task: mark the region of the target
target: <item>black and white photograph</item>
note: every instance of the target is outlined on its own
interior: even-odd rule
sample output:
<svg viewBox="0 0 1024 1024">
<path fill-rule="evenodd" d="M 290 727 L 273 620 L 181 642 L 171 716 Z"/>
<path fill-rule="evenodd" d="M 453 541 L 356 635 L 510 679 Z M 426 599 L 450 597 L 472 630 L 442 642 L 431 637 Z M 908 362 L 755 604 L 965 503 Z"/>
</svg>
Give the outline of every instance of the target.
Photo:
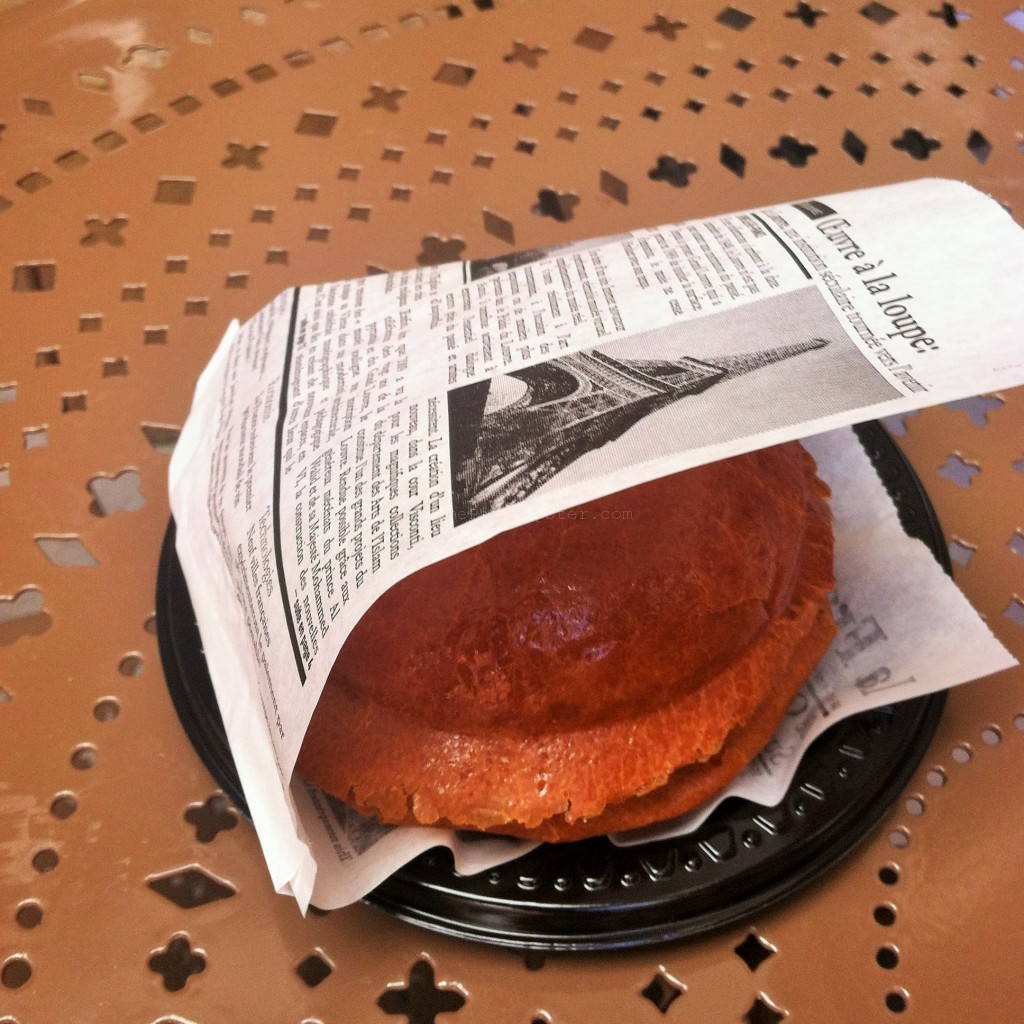
<svg viewBox="0 0 1024 1024">
<path fill-rule="evenodd" d="M 687 322 L 677 323 L 453 389 L 448 396 L 455 522 L 461 523 L 522 500 L 539 489 L 568 487 L 623 466 L 897 398 L 899 393 L 862 354 L 816 288 L 807 287 Z"/>
</svg>

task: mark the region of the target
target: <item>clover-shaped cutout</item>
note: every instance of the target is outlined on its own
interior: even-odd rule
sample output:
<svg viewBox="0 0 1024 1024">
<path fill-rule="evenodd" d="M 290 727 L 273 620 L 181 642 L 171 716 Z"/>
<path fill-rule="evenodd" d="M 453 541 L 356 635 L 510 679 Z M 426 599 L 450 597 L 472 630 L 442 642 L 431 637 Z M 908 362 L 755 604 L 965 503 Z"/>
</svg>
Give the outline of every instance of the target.
<svg viewBox="0 0 1024 1024">
<path fill-rule="evenodd" d="M 230 807 L 228 800 L 223 794 L 215 793 L 204 802 L 191 804 L 184 814 L 185 821 L 194 826 L 196 839 L 202 843 L 209 843 L 222 831 L 230 830 L 236 826 L 238 819 L 236 814 Z"/>
<path fill-rule="evenodd" d="M 189 978 L 204 971 L 206 966 L 206 957 L 201 951 L 193 951 L 187 936 L 180 934 L 173 937 L 166 946 L 151 955 L 148 962 L 149 969 L 162 976 L 164 988 L 168 991 L 179 991 L 184 988 Z"/>
<path fill-rule="evenodd" d="M 417 257 L 417 263 L 426 266 L 458 261 L 466 247 L 465 241 L 457 236 L 450 238 L 433 235 L 423 237 L 421 244 L 421 251 Z"/>
<path fill-rule="evenodd" d="M 391 987 L 377 998 L 377 1005 L 385 1014 L 395 1016 L 400 1015 L 417 1024 L 434 1024 L 438 1014 L 455 1012 L 461 1009 L 467 1000 L 462 993 L 444 984 L 436 986 L 434 968 L 427 959 L 419 959 L 410 967 L 408 985 L 400 987 Z"/>
<path fill-rule="evenodd" d="M 920 161 L 929 159 L 931 153 L 941 147 L 941 143 L 937 140 L 925 136 L 917 128 L 907 128 L 899 138 L 892 140 L 891 144 L 893 148 L 904 152 L 913 159 Z"/>
<path fill-rule="evenodd" d="M 44 609 L 44 597 L 42 591 L 34 587 L 25 587 L 13 596 L 0 596 L 0 645 L 11 644 L 21 637 L 38 635 L 46 631 L 52 623 L 51 617 Z"/>
<path fill-rule="evenodd" d="M 89 508 L 92 513 L 101 517 L 107 517 L 118 511 L 134 512 L 145 506 L 145 498 L 139 493 L 140 475 L 136 470 L 124 469 L 112 477 L 105 475 L 99 475 L 90 479 L 87 488 L 94 498 Z"/>
<path fill-rule="evenodd" d="M 698 170 L 696 165 L 688 161 L 680 161 L 668 154 L 658 157 L 655 167 L 650 170 L 649 179 L 656 181 L 663 181 L 676 188 L 686 187 L 689 183 L 690 176 Z"/>
<path fill-rule="evenodd" d="M 806 167 L 810 157 L 817 154 L 818 150 L 813 144 L 800 142 L 795 136 L 787 135 L 780 137 L 778 145 L 769 150 L 771 158 L 783 160 L 796 169 Z"/>
<path fill-rule="evenodd" d="M 1002 408 L 1005 403 L 1001 398 L 982 395 L 981 395 L 946 403 L 946 408 L 952 411 L 958 411 L 966 413 L 972 425 L 982 429 L 988 425 L 988 416 L 989 412 Z"/>
<path fill-rule="evenodd" d="M 579 197 L 575 193 L 569 192 L 560 192 L 550 188 L 545 188 L 538 191 L 538 203 L 531 209 L 536 216 L 550 217 L 560 222 L 567 222 L 573 219 L 575 207 L 580 203 Z"/>
</svg>

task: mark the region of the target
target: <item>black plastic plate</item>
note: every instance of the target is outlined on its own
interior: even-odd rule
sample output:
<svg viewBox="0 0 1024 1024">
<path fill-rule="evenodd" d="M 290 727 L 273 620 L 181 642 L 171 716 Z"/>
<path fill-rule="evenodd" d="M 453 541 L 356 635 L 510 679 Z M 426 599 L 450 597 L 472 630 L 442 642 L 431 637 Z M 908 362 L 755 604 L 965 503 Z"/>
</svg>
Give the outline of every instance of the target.
<svg viewBox="0 0 1024 1024">
<path fill-rule="evenodd" d="M 773 809 L 734 799 L 724 803 L 698 831 L 683 838 L 618 849 L 603 837 L 570 844 L 546 845 L 500 868 L 473 876 L 456 875 L 448 849 L 428 850 L 367 895 L 365 901 L 405 920 L 447 934 L 514 948 L 553 951 L 625 949 L 694 936 L 728 925 L 797 891 L 840 859 L 871 832 L 906 785 L 923 756 L 942 714 L 944 692 L 859 714 L 832 727 L 809 748 L 784 799 Z M 163 544 L 157 583 L 157 621 L 161 657 L 174 706 L 195 749 L 224 792 L 244 814 L 247 810 L 216 702 L 185 580 L 175 552 L 173 520 Z M 908 463 L 880 425 L 871 422 L 854 428 L 897 506 L 905 530 L 927 544 L 948 573 L 950 568 L 943 538 L 926 493 Z"/>
</svg>

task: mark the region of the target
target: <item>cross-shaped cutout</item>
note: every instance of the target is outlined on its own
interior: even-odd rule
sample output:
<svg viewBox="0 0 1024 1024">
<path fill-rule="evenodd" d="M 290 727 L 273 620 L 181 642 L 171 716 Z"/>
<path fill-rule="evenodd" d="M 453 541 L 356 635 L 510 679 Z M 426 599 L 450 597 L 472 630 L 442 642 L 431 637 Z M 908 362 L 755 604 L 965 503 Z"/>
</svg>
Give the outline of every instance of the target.
<svg viewBox="0 0 1024 1024">
<path fill-rule="evenodd" d="M 407 94 L 407 90 L 400 87 L 388 89 L 378 84 L 370 84 L 370 96 L 362 102 L 362 107 L 367 108 L 379 108 L 389 112 L 399 112 L 399 101 Z"/>
<path fill-rule="evenodd" d="M 539 67 L 540 58 L 546 55 L 548 51 L 546 47 L 542 46 L 531 47 L 520 41 L 514 41 L 513 50 L 503 58 L 506 63 L 522 63 L 526 68 L 535 69 Z"/>
<path fill-rule="evenodd" d="M 677 20 L 672 20 L 661 14 L 656 14 L 652 23 L 644 26 L 644 31 L 660 34 L 665 40 L 671 41 L 675 41 L 679 31 L 684 29 L 688 26 L 685 22 Z"/>
<path fill-rule="evenodd" d="M 464 1005 L 467 999 L 460 991 L 448 986 L 439 987 L 435 985 L 435 975 L 433 967 L 427 959 L 419 959 L 411 966 L 407 987 L 391 987 L 378 998 L 377 1004 L 384 1013 L 392 1016 L 405 1015 L 409 1024 L 435 1024 L 437 1014 L 458 1012 Z"/>
<path fill-rule="evenodd" d="M 116 247 L 124 246 L 124 240 L 121 233 L 128 223 L 128 219 L 124 217 L 119 217 L 106 221 L 94 217 L 86 219 L 85 224 L 88 233 L 81 239 L 82 246 L 94 246 L 103 243 Z"/>
<path fill-rule="evenodd" d="M 261 157 L 268 150 L 268 145 L 260 144 L 247 146 L 234 142 L 228 142 L 227 147 L 228 153 L 221 166 L 227 168 L 245 167 L 252 170 L 260 170 L 264 167 L 261 162 Z"/>
</svg>

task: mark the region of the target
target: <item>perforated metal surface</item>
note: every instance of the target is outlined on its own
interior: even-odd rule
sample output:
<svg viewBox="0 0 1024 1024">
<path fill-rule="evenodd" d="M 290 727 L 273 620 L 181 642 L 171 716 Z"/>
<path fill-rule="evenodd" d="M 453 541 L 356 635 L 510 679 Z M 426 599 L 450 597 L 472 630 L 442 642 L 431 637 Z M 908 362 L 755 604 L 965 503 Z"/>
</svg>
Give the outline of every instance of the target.
<svg viewBox="0 0 1024 1024">
<path fill-rule="evenodd" d="M 1021 940 L 1019 774 L 1024 764 L 1024 678 L 1019 670 L 957 690 L 928 757 L 875 838 L 802 897 L 709 939 L 640 953 L 533 960 L 427 934 L 362 906 L 302 921 L 290 901 L 272 894 L 253 832 L 225 806 L 178 726 L 160 674 L 152 623 L 155 566 L 166 518 L 166 454 L 187 411 L 194 381 L 230 317 L 247 315 L 287 285 L 550 243 L 928 173 L 968 179 L 1021 215 L 1023 13 L 988 2 L 960 14 L 948 4 L 700 5 L 645 9 L 606 1 L 572 5 L 265 2 L 169 5 L 36 0 L 0 13 L 0 253 L 0 1021 L 272 1021 L 497 1020 L 519 1023 L 614 1020 L 740 1021 L 815 1020 L 1016 1021 L 1024 987 L 1011 959 Z M 1024 401 L 1020 390 L 910 417 L 896 426 L 948 533 L 958 580 L 1007 646 L 1024 655 Z"/>
</svg>

